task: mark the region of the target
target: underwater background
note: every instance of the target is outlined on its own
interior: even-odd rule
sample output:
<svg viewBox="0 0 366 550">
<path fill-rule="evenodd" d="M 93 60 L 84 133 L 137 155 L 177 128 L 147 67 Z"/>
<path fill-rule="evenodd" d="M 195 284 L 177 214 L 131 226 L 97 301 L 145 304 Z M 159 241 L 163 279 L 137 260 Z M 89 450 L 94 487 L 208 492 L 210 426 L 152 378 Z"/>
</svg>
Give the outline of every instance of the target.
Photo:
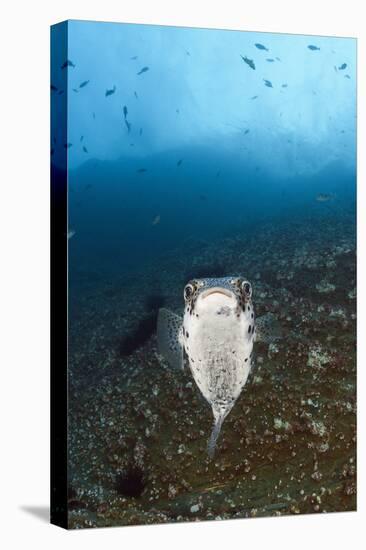
<svg viewBox="0 0 366 550">
<path fill-rule="evenodd" d="M 68 21 L 67 60 L 55 47 L 51 71 L 52 136 L 51 159 L 54 171 L 61 170 L 66 149 L 68 174 L 69 447 L 69 524 L 71 528 L 351 510 L 356 508 L 356 39 L 346 38 Z M 273 313 L 282 327 L 282 338 L 270 344 L 257 342 L 251 376 L 223 427 L 213 461 L 207 457 L 206 446 L 211 427 L 211 412 L 188 371 L 173 371 L 156 352 L 156 318 L 160 306 L 182 314 L 184 285 L 193 277 L 219 277 L 239 274 L 251 281 L 256 315 Z M 67 138 L 56 121 L 67 115 Z"/>
</svg>

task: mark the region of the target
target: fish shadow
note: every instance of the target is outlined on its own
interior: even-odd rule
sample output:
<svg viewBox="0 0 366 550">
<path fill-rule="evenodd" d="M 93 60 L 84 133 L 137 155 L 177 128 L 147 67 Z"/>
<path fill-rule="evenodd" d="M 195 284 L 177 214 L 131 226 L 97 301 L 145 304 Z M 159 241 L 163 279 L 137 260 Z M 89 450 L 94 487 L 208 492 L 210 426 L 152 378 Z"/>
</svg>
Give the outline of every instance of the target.
<svg viewBox="0 0 366 550">
<path fill-rule="evenodd" d="M 118 346 L 119 356 L 123 357 L 131 355 L 136 350 L 142 347 L 156 331 L 158 311 L 153 311 L 138 322 L 138 325 L 133 330 L 123 337 Z"/>
</svg>

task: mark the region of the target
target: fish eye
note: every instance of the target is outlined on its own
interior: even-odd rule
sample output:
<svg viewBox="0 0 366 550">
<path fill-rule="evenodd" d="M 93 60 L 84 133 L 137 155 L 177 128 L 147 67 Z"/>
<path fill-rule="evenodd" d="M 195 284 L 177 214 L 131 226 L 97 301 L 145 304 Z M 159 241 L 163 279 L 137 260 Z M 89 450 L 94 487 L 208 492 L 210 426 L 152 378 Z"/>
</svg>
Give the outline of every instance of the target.
<svg viewBox="0 0 366 550">
<path fill-rule="evenodd" d="M 241 285 L 243 291 L 247 297 L 250 297 L 252 293 L 252 288 L 249 282 L 245 281 L 243 281 Z"/>
<path fill-rule="evenodd" d="M 194 289 L 193 285 L 191 284 L 187 284 L 184 289 L 184 299 L 187 300 L 193 295 Z"/>
</svg>

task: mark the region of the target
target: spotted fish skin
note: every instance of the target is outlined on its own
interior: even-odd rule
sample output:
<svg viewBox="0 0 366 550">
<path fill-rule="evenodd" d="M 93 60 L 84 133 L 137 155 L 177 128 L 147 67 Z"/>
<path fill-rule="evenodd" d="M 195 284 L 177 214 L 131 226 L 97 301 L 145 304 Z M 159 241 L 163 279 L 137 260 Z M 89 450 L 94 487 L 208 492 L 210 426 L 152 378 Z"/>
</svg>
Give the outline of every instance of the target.
<svg viewBox="0 0 366 550">
<path fill-rule="evenodd" d="M 247 380 L 251 366 L 251 357 L 255 335 L 255 321 L 250 282 L 240 277 L 227 277 L 216 279 L 194 279 L 185 286 L 185 307 L 182 332 L 182 344 L 194 379 L 199 389 L 212 408 L 214 419 L 214 425 L 208 448 L 209 455 L 213 456 L 217 439 L 223 422 L 233 407 Z"/>
</svg>

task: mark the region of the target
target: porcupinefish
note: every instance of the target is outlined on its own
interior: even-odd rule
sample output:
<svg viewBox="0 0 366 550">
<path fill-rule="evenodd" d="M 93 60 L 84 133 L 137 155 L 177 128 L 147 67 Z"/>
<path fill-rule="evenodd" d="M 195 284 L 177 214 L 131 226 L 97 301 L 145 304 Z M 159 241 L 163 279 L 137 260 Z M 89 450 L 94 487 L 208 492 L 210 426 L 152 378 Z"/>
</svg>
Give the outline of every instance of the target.
<svg viewBox="0 0 366 550">
<path fill-rule="evenodd" d="M 184 319 L 164 308 L 159 310 L 157 331 L 158 351 L 173 367 L 184 368 L 184 358 L 188 359 L 189 368 L 200 391 L 212 408 L 214 423 L 208 446 L 208 454 L 212 458 L 223 422 L 233 407 L 247 380 L 250 371 L 253 346 L 256 335 L 255 317 L 252 299 L 252 286 L 246 279 L 239 277 L 226 277 L 222 278 L 193 279 L 184 287 Z M 267 319 L 266 327 L 270 324 L 271 319 Z"/>
</svg>

